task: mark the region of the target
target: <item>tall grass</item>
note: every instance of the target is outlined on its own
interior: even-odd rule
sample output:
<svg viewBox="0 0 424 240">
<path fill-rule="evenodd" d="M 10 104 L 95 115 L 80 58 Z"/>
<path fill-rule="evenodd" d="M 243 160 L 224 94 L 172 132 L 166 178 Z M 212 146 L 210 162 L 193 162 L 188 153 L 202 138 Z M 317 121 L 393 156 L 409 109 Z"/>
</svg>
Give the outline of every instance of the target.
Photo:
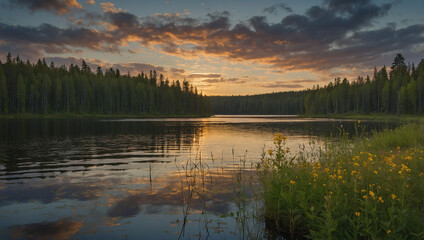
<svg viewBox="0 0 424 240">
<path fill-rule="evenodd" d="M 422 124 L 408 124 L 393 130 L 387 130 L 374 134 L 368 139 L 350 139 L 342 137 L 336 144 L 328 144 L 324 150 L 317 152 L 318 156 L 312 161 L 302 153 L 292 156 L 286 145 L 287 138 L 279 134 L 275 136 L 273 148 L 267 151 L 258 167 L 259 176 L 263 187 L 264 211 L 269 239 L 279 236 L 292 239 L 299 238 L 326 239 L 424 239 L 424 128 Z"/>
</svg>

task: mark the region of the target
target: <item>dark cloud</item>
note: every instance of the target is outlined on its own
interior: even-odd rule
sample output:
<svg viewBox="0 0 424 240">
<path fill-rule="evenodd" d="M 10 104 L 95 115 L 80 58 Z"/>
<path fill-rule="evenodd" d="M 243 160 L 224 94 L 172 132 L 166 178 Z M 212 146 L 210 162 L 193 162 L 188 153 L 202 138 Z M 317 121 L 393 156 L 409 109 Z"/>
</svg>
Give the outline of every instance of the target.
<svg viewBox="0 0 424 240">
<path fill-rule="evenodd" d="M 178 68 L 172 68 L 171 67 L 170 72 L 174 73 L 178 73 L 181 74 L 185 73 L 185 70 L 180 68 L 176 69 Z"/>
<path fill-rule="evenodd" d="M 49 24 L 43 24 L 37 27 L 31 27 L 15 25 L 11 25 L 0 23 L 0 39 L 7 43 L 2 45 L 20 48 L 21 47 L 34 49 L 31 51 L 40 51 L 42 50 L 47 53 L 64 53 L 69 52 L 74 53 L 76 48 L 86 48 L 101 51 L 118 51 L 119 40 L 110 35 L 98 31 L 94 29 L 72 27 L 63 29 Z"/>
<path fill-rule="evenodd" d="M 246 83 L 249 79 L 249 77 L 245 76 L 237 78 L 215 78 L 205 79 L 201 81 L 207 83 L 213 84 L 212 83 Z"/>
<path fill-rule="evenodd" d="M 136 16 L 132 14 L 125 12 L 118 12 L 114 13 L 108 12 L 107 15 L 109 16 L 110 22 L 113 25 L 125 31 L 125 29 L 137 28 L 139 24 Z"/>
<path fill-rule="evenodd" d="M 372 24 L 387 13 L 392 8 L 391 4 L 378 5 L 369 0 L 350 1 L 346 0 L 325 0 L 323 4 L 308 8 L 304 14 L 290 14 L 277 23 L 270 23 L 265 16 L 253 16 L 245 22 L 232 25 L 229 12 L 209 13 L 206 20 L 195 19 L 181 14 L 157 14 L 142 18 L 116 8 L 113 4 L 103 4 L 105 11 L 102 15 L 86 14 L 84 21 L 106 26 L 97 30 L 86 27 L 74 27 L 62 29 L 46 24 L 36 27 L 0 24 L 0 39 L 7 42 L 0 49 L 10 46 L 32 46 L 37 51 L 55 53 L 72 52 L 76 49 L 90 49 L 100 51 L 119 51 L 120 46 L 126 46 L 130 42 L 136 42 L 143 46 L 158 49 L 164 53 L 185 58 L 192 58 L 204 55 L 222 57 L 232 61 L 249 61 L 271 66 L 276 70 L 286 71 L 293 70 L 327 70 L 339 67 L 357 67 L 362 64 L 367 65 L 387 54 L 410 51 L 419 44 L 424 43 L 424 30 L 421 24 L 413 25 L 399 29 L 393 26 L 372 29 Z M 174 73 L 181 77 L 189 77 L 187 73 Z M 214 76 L 207 79 L 218 79 L 222 76 Z"/>
<path fill-rule="evenodd" d="M 197 73 L 193 73 L 195 74 L 190 74 L 186 76 L 189 78 L 220 78 L 221 76 L 221 74 L 217 74 L 213 73 L 209 74 Z"/>
<path fill-rule="evenodd" d="M 250 18 L 247 23 L 241 23 L 231 26 L 228 12 L 208 14 L 209 20 L 204 22 L 196 21 L 190 18 L 174 16 L 149 17 L 146 21 L 139 22 L 129 13 L 125 13 L 125 16 L 110 16 L 111 23 L 118 28 L 113 35 L 118 36 L 125 41 L 137 41 L 146 46 L 158 46 L 164 53 L 186 57 L 191 57 L 201 54 L 220 56 L 225 57 L 231 60 L 242 61 L 249 60 L 271 65 L 278 68 L 287 70 L 298 69 L 326 69 L 357 64 L 359 61 L 351 62 L 352 58 L 348 56 L 350 46 L 343 46 L 339 44 L 343 40 L 349 40 L 351 33 L 363 33 L 362 28 L 370 26 L 374 20 L 385 15 L 392 5 L 387 4 L 379 6 L 367 0 L 354 1 L 328 0 L 324 5 L 311 7 L 303 15 L 297 14 L 292 14 L 283 18 L 280 23 L 269 23 L 265 17 L 257 16 Z M 381 46 L 387 48 L 382 52 L 373 52 L 375 58 L 390 50 L 385 44 Z M 370 49 L 358 49 L 357 55 L 366 54 Z M 420 43 L 409 41 L 413 44 Z"/>
<path fill-rule="evenodd" d="M 277 82 L 268 84 L 264 84 L 260 86 L 262 87 L 267 88 L 302 88 L 305 86 L 298 84 L 287 84 L 286 82 L 278 81 Z"/>
<path fill-rule="evenodd" d="M 69 239 L 79 231 L 83 226 L 83 221 L 76 221 L 66 218 L 57 221 L 36 223 L 23 225 L 17 225 L 10 228 L 10 235 L 11 239 Z"/>
<path fill-rule="evenodd" d="M 289 13 L 293 12 L 292 8 L 288 6 L 289 5 L 285 3 L 281 3 L 279 4 L 275 4 L 271 6 L 264 9 L 263 8 L 263 12 L 266 12 L 272 14 L 277 14 L 279 9 L 283 10 Z"/>
<path fill-rule="evenodd" d="M 79 3 L 75 0 L 9 0 L 12 5 L 16 5 L 28 7 L 31 11 L 36 11 L 43 10 L 52 12 L 57 14 L 60 15 L 68 13 L 72 10 L 75 9 L 82 9 L 82 7 L 80 3 Z"/>
<path fill-rule="evenodd" d="M 287 82 L 300 83 L 313 83 L 318 82 L 317 80 L 305 79 L 302 79 L 298 80 L 290 80 Z"/>
</svg>

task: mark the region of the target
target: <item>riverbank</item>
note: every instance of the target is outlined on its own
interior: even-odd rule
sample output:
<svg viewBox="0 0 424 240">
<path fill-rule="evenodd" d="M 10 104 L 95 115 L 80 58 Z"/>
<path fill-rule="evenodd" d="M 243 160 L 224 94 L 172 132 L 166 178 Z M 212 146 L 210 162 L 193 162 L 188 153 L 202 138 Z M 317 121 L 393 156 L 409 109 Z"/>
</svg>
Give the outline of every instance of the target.
<svg viewBox="0 0 424 240">
<path fill-rule="evenodd" d="M 413 121 L 420 120 L 424 119 L 424 116 L 418 115 L 403 115 L 381 114 L 377 114 L 373 113 L 369 114 L 345 113 L 347 114 L 332 114 L 310 115 L 299 115 L 299 117 L 312 118 L 326 118 L 347 119 L 368 120 L 383 121 Z"/>
<path fill-rule="evenodd" d="M 212 115 L 204 115 L 198 114 L 200 115 L 186 114 L 174 114 L 170 115 L 160 114 L 101 114 L 79 113 L 53 113 L 41 114 L 23 113 L 19 113 L 21 114 L 16 114 L 0 115 L 0 119 L 102 119 L 125 118 L 194 118 L 209 117 Z"/>
<path fill-rule="evenodd" d="M 343 138 L 336 144 L 329 144 L 321 151 L 310 153 L 301 153 L 292 157 L 285 143 L 291 140 L 281 135 L 276 135 L 273 149 L 269 149 L 257 168 L 263 187 L 264 209 L 267 228 L 271 239 L 281 235 L 289 239 L 300 238 L 325 239 L 423 239 L 424 235 L 424 167 L 424 123 L 410 123 L 393 130 L 387 130 L 374 134 L 369 138 L 359 138 L 351 140 Z"/>
</svg>

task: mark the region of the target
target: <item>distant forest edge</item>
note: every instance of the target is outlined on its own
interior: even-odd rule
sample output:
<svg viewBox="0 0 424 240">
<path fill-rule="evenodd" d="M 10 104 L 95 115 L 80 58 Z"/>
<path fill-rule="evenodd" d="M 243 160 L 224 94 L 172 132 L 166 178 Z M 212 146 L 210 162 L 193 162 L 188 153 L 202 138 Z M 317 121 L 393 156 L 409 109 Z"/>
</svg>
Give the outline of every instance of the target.
<svg viewBox="0 0 424 240">
<path fill-rule="evenodd" d="M 41 114 L 58 113 L 124 114 L 181 115 L 190 115 L 207 116 L 211 114 L 211 107 L 207 97 L 200 93 L 185 80 L 181 84 L 178 80 L 171 83 L 162 74 L 158 75 L 155 71 L 150 71 L 149 75 L 142 72 L 138 76 L 122 75 L 118 69 L 109 68 L 103 72 L 99 66 L 94 74 L 88 65 L 83 61 L 81 67 L 71 64 L 68 69 L 64 66 L 57 66 L 52 62 L 49 67 L 45 60 L 38 60 L 37 64 L 32 64 L 28 61 L 24 62 L 17 57 L 12 59 L 10 52 L 5 63 L 0 63 L 0 114 L 33 113 Z"/>
<path fill-rule="evenodd" d="M 373 77 L 358 77 L 353 81 L 338 78 L 323 87 L 315 86 L 311 89 L 294 91 L 245 96 L 218 96 L 206 97 L 184 79 L 182 83 L 178 80 L 171 82 L 161 74 L 151 71 L 147 74 L 142 72 L 136 76 L 122 75 L 118 69 L 109 68 L 104 71 L 99 66 L 94 73 L 83 60 L 81 67 L 71 64 L 68 69 L 64 66 L 56 66 L 53 62 L 48 65 L 44 59 L 33 64 L 28 61 L 24 62 L 17 57 L 12 59 L 10 52 L 5 63 L 0 62 L 0 115 L 23 113 L 45 114 L 62 113 L 78 113 L 100 115 L 125 115 L 162 116 L 208 116 L 212 114 L 281 114 L 285 115 L 300 114 L 316 115 L 353 113 L 364 114 L 372 113 L 393 114 L 424 114 L 424 59 L 417 65 L 406 65 L 404 57 L 400 54 L 396 56 L 389 71 L 385 66 L 379 70 L 375 67 Z"/>
<path fill-rule="evenodd" d="M 213 96 L 209 98 L 212 106 L 212 112 L 216 114 L 307 114 L 311 115 L 330 114 L 356 113 L 363 114 L 373 113 L 394 114 L 422 114 L 424 111 L 424 59 L 421 60 L 416 68 L 414 64 L 406 66 L 404 57 L 399 53 L 395 58 L 389 72 L 385 66 L 378 71 L 375 67 L 373 77 L 359 77 L 355 80 L 350 82 L 345 78 L 342 80 L 338 78 L 323 87 L 315 86 L 311 89 L 300 91 L 295 91 L 245 96 Z"/>
</svg>

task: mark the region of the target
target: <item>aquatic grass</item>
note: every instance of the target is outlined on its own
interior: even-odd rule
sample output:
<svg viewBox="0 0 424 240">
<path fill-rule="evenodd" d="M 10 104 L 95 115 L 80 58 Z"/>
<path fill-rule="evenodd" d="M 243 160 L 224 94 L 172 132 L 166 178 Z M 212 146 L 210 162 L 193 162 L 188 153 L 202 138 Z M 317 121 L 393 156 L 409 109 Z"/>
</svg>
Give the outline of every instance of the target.
<svg viewBox="0 0 424 240">
<path fill-rule="evenodd" d="M 224 166 L 223 161 L 215 165 L 215 160 L 212 152 L 209 159 L 203 159 L 201 151 L 198 149 L 195 157 L 187 159 L 182 165 L 176 164 L 176 166 L 180 180 L 180 188 L 178 192 L 181 201 L 182 211 L 182 218 L 177 221 L 181 228 L 179 232 L 178 239 L 192 238 L 205 239 L 213 238 L 217 236 L 224 237 L 225 234 L 219 235 L 226 230 L 220 219 L 227 218 L 234 219 L 234 229 L 228 229 L 233 239 L 263 239 L 264 233 L 264 226 L 262 217 L 262 203 L 257 189 L 258 183 L 256 174 L 256 169 L 254 164 L 248 165 L 246 163 L 247 156 L 245 155 L 236 160 L 234 149 L 231 169 L 224 170 Z M 227 213 L 209 212 L 213 200 L 212 192 L 217 191 L 221 191 L 225 189 L 225 195 L 230 196 L 233 204 L 234 204 Z M 199 228 L 199 232 L 193 233 L 192 229 L 194 221 Z"/>
<path fill-rule="evenodd" d="M 245 156 L 240 158 L 238 165 L 233 159 L 233 166 L 235 168 L 232 185 L 233 187 L 233 201 L 235 205 L 235 212 L 231 212 L 230 214 L 236 221 L 236 228 L 234 232 L 235 237 L 242 239 L 250 239 L 254 240 L 259 239 L 264 239 L 264 227 L 262 214 L 263 210 L 263 202 L 260 197 L 260 192 L 258 189 L 259 184 L 256 176 L 251 173 L 255 173 L 254 164 L 246 167 L 246 160 L 247 156 Z M 234 153 L 232 158 L 234 159 Z"/>
<path fill-rule="evenodd" d="M 328 144 L 324 150 L 318 152 L 317 160 L 309 161 L 304 152 L 292 156 L 286 145 L 287 137 L 277 134 L 274 139 L 274 147 L 267 151 L 257 169 L 263 187 L 264 211 L 269 239 L 273 239 L 277 236 L 283 236 L 290 239 L 301 238 L 324 239 L 424 239 L 424 162 L 424 141 L 422 124 L 408 124 L 394 130 L 387 130 L 374 134 L 368 139 L 350 139 L 343 137 L 336 143 Z"/>
</svg>

